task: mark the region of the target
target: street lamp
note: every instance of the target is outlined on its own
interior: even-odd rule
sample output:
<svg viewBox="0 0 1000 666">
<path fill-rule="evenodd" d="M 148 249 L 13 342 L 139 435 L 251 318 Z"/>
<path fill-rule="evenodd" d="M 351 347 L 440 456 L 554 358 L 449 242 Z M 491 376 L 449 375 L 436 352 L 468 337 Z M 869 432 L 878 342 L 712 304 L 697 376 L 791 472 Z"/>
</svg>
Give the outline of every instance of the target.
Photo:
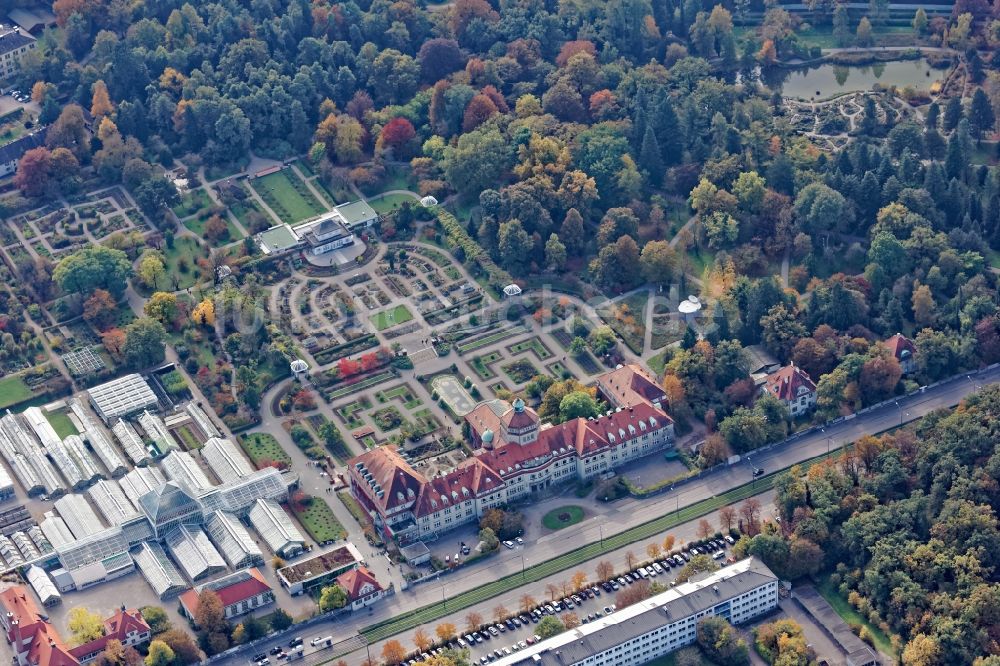
<svg viewBox="0 0 1000 666">
<path fill-rule="evenodd" d="M 898 401 L 894 401 L 896 406 L 899 411 L 900 419 L 900 426 L 904 425 L 903 424 L 903 413 L 902 408 L 899 403 Z"/>
</svg>

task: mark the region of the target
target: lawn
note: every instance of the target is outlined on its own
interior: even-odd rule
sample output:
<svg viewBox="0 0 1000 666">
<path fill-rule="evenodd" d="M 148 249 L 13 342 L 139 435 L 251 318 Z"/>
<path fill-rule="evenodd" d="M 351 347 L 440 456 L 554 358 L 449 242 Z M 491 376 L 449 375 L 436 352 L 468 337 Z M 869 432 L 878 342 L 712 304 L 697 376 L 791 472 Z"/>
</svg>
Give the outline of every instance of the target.
<svg viewBox="0 0 1000 666">
<path fill-rule="evenodd" d="M 578 523 L 583 520 L 585 513 L 582 507 L 574 505 L 568 505 L 554 509 L 543 516 L 542 521 L 543 526 L 551 530 L 558 530 Z"/>
<path fill-rule="evenodd" d="M 69 436 L 79 434 L 79 433 L 65 412 L 59 411 L 52 411 L 48 412 L 44 412 L 46 418 L 59 437 L 64 439 Z"/>
<path fill-rule="evenodd" d="M 816 584 L 816 589 L 848 625 L 861 625 L 868 628 L 878 649 L 888 655 L 894 655 L 895 653 L 890 640 L 880 628 L 872 624 L 852 607 L 830 580 L 828 573 Z"/>
<path fill-rule="evenodd" d="M 227 235 L 220 238 L 217 244 L 221 245 L 242 239 L 243 235 L 232 221 L 227 215 L 222 214 L 227 226 Z M 204 238 L 204 231 L 205 225 L 210 216 L 195 216 L 185 221 L 183 225 L 197 235 Z"/>
<path fill-rule="evenodd" d="M 308 189 L 304 182 L 300 179 L 290 170 L 283 170 L 252 180 L 251 185 L 274 212 L 286 223 L 295 223 L 318 215 L 326 211 L 321 204 Z"/>
<path fill-rule="evenodd" d="M 308 506 L 300 507 L 293 502 L 289 504 L 294 515 L 313 539 L 320 544 L 341 539 L 346 537 L 347 531 L 337 519 L 328 504 L 322 499 L 314 496 L 309 498 Z"/>
<path fill-rule="evenodd" d="M 198 258 L 204 256 L 204 251 L 195 239 L 188 237 L 180 237 L 173 240 L 173 247 L 164 247 L 163 254 L 166 261 L 166 271 L 168 276 L 177 276 L 176 286 L 173 282 L 168 285 L 172 290 L 182 290 L 193 286 L 197 283 L 199 276 L 199 270 L 196 263 Z M 184 263 L 180 262 L 183 257 Z"/>
<path fill-rule="evenodd" d="M 368 318 L 379 332 L 396 325 L 409 321 L 413 319 L 413 315 L 404 305 L 400 304 L 390 310 L 386 310 L 372 315 Z"/>
<path fill-rule="evenodd" d="M 692 247 L 685 256 L 687 260 L 689 273 L 700 279 L 704 276 L 705 271 L 714 264 L 714 255 L 707 251 L 703 251 L 696 247 Z"/>
<path fill-rule="evenodd" d="M 658 376 L 664 372 L 666 361 L 666 350 L 650 358 L 647 362 L 648 367 Z"/>
<path fill-rule="evenodd" d="M 187 192 L 181 196 L 179 203 L 171 209 L 177 217 L 182 219 L 189 216 L 193 215 L 201 209 L 212 205 L 212 201 L 204 189 L 196 189 Z"/>
<path fill-rule="evenodd" d="M 539 360 L 543 360 L 552 356 L 552 354 L 537 337 L 533 337 L 528 340 L 517 343 L 508 347 L 508 351 L 513 354 L 519 354 L 522 352 L 530 350 L 533 351 Z"/>
<path fill-rule="evenodd" d="M 271 462 L 276 462 L 287 467 L 291 465 L 292 460 L 279 443 L 272 435 L 265 433 L 251 433 L 238 436 L 238 440 L 241 446 L 256 467 L 261 468 Z"/>
<path fill-rule="evenodd" d="M 418 206 L 418 202 L 411 196 L 399 193 L 390 193 L 369 199 L 368 202 L 377 213 L 384 214 L 392 211 L 400 207 L 403 203 L 408 202 Z"/>
<path fill-rule="evenodd" d="M 34 394 L 19 375 L 11 375 L 0 380 L 0 408 L 5 408 L 20 402 L 31 398 Z"/>
<path fill-rule="evenodd" d="M 627 346 L 635 353 L 641 355 L 644 347 L 645 329 L 645 312 L 649 291 L 642 290 L 609 304 L 606 308 L 599 308 L 599 314 L 616 333 L 621 336 Z"/>
</svg>

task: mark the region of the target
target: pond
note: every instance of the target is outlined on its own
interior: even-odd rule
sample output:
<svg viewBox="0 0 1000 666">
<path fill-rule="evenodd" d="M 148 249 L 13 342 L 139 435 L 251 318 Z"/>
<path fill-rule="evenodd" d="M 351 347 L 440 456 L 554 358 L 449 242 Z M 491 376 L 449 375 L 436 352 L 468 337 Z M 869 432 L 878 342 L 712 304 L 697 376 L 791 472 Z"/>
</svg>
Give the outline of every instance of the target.
<svg viewBox="0 0 1000 666">
<path fill-rule="evenodd" d="M 774 89 L 779 88 L 784 96 L 808 100 L 813 98 L 824 99 L 839 94 L 869 90 L 877 83 L 887 86 L 894 85 L 900 88 L 911 86 L 917 89 L 928 90 L 933 82 L 943 79 L 947 71 L 931 67 L 925 59 L 916 59 L 855 66 L 836 65 L 830 63 L 810 68 L 786 70 L 772 70 L 762 75 L 762 82 Z"/>
</svg>

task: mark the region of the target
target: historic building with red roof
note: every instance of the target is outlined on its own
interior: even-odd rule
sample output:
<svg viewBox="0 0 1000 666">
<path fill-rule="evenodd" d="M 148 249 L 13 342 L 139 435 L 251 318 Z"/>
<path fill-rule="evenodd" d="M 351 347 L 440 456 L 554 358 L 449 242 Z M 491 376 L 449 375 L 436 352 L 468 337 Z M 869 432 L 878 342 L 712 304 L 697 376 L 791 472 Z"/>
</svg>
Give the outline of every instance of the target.
<svg viewBox="0 0 1000 666">
<path fill-rule="evenodd" d="M 127 609 L 123 606 L 114 613 L 111 617 L 104 620 L 105 633 L 102 637 L 73 648 L 68 651 L 81 664 L 86 664 L 97 658 L 111 640 L 119 640 L 124 647 L 134 647 L 149 642 L 151 635 L 151 630 L 138 609 Z"/>
<path fill-rule="evenodd" d="M 796 418 L 803 415 L 815 406 L 817 395 L 815 384 L 804 370 L 792 364 L 784 367 L 773 373 L 769 374 L 761 388 L 762 393 L 773 395 L 787 406 L 792 417 Z"/>
<path fill-rule="evenodd" d="M 901 333 L 897 333 L 888 339 L 883 343 L 889 350 L 897 360 L 904 374 L 911 374 L 916 368 L 915 358 L 916 354 L 916 348 L 914 343 Z"/>
<path fill-rule="evenodd" d="M 428 476 L 413 468 L 393 446 L 379 447 L 350 460 L 349 471 L 352 493 L 388 536 L 405 542 L 440 533 L 479 519 L 487 509 L 511 503 L 566 483 L 590 479 L 674 444 L 674 421 L 665 413 L 666 397 L 653 380 L 636 366 L 625 366 L 598 377 L 598 388 L 614 408 L 596 418 L 578 418 L 556 425 L 542 424 L 536 412 L 518 398 L 512 404 L 497 400 L 482 402 L 464 418 L 475 455 L 448 471 Z"/>
<path fill-rule="evenodd" d="M 358 610 L 376 602 L 385 595 L 385 591 L 370 570 L 362 565 L 339 575 L 336 579 L 337 583 L 346 592 L 349 607 L 353 610 Z"/>
<path fill-rule="evenodd" d="M 89 663 L 102 653 L 110 640 L 120 640 L 123 646 L 137 646 L 150 641 L 151 631 L 140 611 L 123 607 L 104 621 L 104 635 L 92 641 L 73 648 L 69 648 L 44 614 L 40 612 L 29 592 L 23 586 L 14 585 L 0 592 L 0 622 L 14 654 L 14 661 L 19 666 L 78 666 Z"/>
<path fill-rule="evenodd" d="M 197 612 L 200 593 L 208 588 L 215 591 L 223 605 L 225 616 L 228 619 L 248 613 L 273 603 L 275 599 L 272 589 L 257 568 L 248 568 L 185 591 L 179 597 L 180 610 L 182 614 L 193 621 Z"/>
</svg>

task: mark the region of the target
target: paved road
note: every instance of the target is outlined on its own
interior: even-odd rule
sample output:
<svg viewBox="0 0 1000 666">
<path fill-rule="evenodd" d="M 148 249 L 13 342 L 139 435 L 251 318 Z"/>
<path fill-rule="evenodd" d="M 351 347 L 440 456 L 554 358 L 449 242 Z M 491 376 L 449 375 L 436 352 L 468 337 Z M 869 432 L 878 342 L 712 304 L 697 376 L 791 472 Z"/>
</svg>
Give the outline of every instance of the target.
<svg viewBox="0 0 1000 666">
<path fill-rule="evenodd" d="M 390 618 L 405 612 L 476 587 L 484 581 L 518 572 L 522 566 L 531 566 L 565 552 L 567 543 L 574 545 L 596 541 L 677 509 L 714 496 L 752 480 L 752 467 L 761 467 L 768 471 L 778 470 L 822 454 L 853 441 L 864 435 L 877 433 L 920 418 L 936 409 L 954 406 L 966 395 L 986 384 L 1000 381 L 1000 367 L 983 372 L 964 375 L 886 405 L 765 451 L 758 451 L 739 463 L 707 475 L 680 488 L 652 499 L 642 500 L 630 499 L 615 503 L 610 513 L 528 543 L 523 551 L 506 553 L 469 567 L 467 571 L 447 578 L 443 584 L 431 583 L 398 594 L 378 604 L 371 612 L 321 624 L 310 629 L 310 635 L 333 635 L 337 640 L 346 639 L 365 626 Z M 247 659 L 249 654 L 240 653 L 223 661 L 227 666 Z M 365 658 L 363 651 L 347 658 L 347 663 L 359 663 Z M 592 562 L 580 568 L 591 572 L 594 567 Z M 640 553 L 644 544 L 638 544 L 632 548 Z"/>
</svg>

